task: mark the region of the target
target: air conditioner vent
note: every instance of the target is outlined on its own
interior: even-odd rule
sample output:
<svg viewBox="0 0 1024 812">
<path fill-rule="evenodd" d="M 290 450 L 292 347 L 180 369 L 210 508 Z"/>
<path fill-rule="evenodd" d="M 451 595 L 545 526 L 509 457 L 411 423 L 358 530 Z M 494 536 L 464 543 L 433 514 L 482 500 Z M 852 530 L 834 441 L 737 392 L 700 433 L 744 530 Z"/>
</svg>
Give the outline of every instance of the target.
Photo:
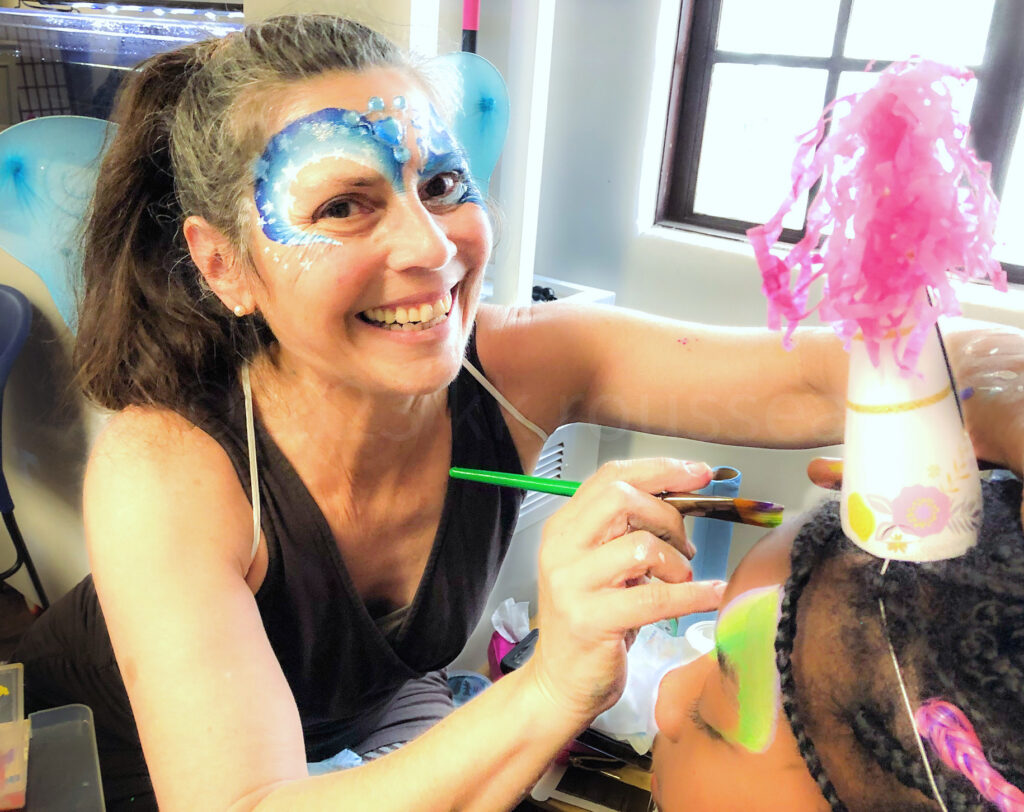
<svg viewBox="0 0 1024 812">
<path fill-rule="evenodd" d="M 534 476 L 549 478 L 561 478 L 565 460 L 565 446 L 563 441 L 551 444 L 545 445 L 540 455 L 538 462 L 533 471 Z M 538 492 L 527 492 L 521 507 L 520 516 L 544 504 L 557 498 L 552 495 Z"/>
</svg>

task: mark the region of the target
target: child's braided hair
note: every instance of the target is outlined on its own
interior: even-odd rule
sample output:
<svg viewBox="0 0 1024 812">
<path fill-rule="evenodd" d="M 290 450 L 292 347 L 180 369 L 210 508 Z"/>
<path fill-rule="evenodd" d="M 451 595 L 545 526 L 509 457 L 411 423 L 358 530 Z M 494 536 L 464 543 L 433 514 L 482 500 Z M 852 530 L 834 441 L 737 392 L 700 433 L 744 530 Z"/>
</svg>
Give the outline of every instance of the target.
<svg viewBox="0 0 1024 812">
<path fill-rule="evenodd" d="M 1020 521 L 1021 483 L 1014 480 L 983 482 L 984 514 L 978 545 L 961 557 L 933 563 L 892 562 L 883 576 L 880 560 L 861 553 L 843 536 L 836 501 L 825 503 L 812 516 L 794 541 L 775 647 L 784 709 L 807 767 L 834 811 L 847 809 L 828 776 L 814 744 L 807 733 L 806 701 L 802 711 L 792 666 L 794 640 L 797 634 L 797 603 L 819 566 L 831 559 L 850 559 L 849 611 L 861 623 L 879 616 L 879 600 L 884 601 L 888 633 L 902 670 L 915 673 L 918 695 L 910 698 L 915 706 L 932 697 L 941 697 L 960 707 L 972 722 L 990 762 L 1009 783 L 1024 788 L 1024 537 Z M 835 708 L 835 714 L 852 733 L 863 758 L 931 799 L 933 793 L 919 752 L 913 740 L 901 740 L 894 727 L 895 714 L 906 712 L 876 695 L 867 679 L 858 697 Z M 928 750 L 937 787 L 950 811 L 992 809 L 966 778 L 945 766 Z M 885 651 L 874 653 L 876 663 L 890 661 Z M 889 664 L 889 679 L 895 691 L 896 678 Z M 846 630 L 843 647 L 856 648 L 855 640 L 851 646 Z M 861 656 L 851 649 L 851 660 Z M 934 808 L 930 801 L 920 808 Z"/>
</svg>

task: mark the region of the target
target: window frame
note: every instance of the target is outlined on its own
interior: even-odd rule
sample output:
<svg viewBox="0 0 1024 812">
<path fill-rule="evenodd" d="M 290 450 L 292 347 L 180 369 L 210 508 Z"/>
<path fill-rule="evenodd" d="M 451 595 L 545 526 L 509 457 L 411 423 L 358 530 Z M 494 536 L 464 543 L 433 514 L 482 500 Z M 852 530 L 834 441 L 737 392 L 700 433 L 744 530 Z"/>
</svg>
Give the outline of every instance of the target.
<svg viewBox="0 0 1024 812">
<path fill-rule="evenodd" d="M 694 212 L 698 168 L 714 64 L 723 63 L 808 67 L 828 70 L 823 107 L 835 97 L 841 72 L 864 71 L 870 63 L 880 71 L 892 62 L 843 57 L 854 0 L 840 0 L 831 55 L 820 57 L 738 52 L 718 50 L 715 41 L 724 0 L 682 0 L 668 115 L 668 121 L 655 217 L 656 225 L 745 241 L 747 229 L 759 223 Z M 1024 102 L 1024 37 L 1014 37 L 1011 32 L 1024 30 L 1024 4 L 1016 0 L 995 0 L 982 64 L 968 66 L 979 79 L 971 117 L 973 145 L 979 157 L 992 165 L 991 184 L 997 196 L 1003 195 L 1015 134 L 1019 126 Z M 1024 266 L 1002 262 L 1010 282 L 1024 283 Z M 804 229 L 784 228 L 780 241 L 793 244 L 804 236 Z M 809 193 L 809 201 L 819 190 L 816 183 Z"/>
</svg>

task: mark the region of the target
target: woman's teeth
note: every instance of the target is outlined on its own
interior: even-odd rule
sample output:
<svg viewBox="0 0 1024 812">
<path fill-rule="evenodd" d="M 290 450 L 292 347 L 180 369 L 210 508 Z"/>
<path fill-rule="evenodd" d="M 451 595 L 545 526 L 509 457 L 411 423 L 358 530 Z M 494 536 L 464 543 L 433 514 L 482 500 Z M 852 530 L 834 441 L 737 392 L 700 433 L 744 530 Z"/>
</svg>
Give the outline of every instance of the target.
<svg viewBox="0 0 1024 812">
<path fill-rule="evenodd" d="M 364 311 L 361 315 L 368 322 L 384 329 L 392 330 L 415 331 L 432 328 L 446 320 L 452 306 L 453 296 L 449 293 L 435 302 L 412 307 L 382 308 L 374 308 Z"/>
</svg>

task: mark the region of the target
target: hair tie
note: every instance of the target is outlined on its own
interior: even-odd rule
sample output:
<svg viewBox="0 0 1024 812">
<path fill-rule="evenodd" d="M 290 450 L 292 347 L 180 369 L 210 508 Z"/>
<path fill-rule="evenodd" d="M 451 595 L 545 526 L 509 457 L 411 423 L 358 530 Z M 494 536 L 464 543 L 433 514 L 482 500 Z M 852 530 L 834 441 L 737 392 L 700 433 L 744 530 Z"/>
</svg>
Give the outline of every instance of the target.
<svg viewBox="0 0 1024 812">
<path fill-rule="evenodd" d="M 1004 812 L 1024 812 L 1024 792 L 1006 780 L 987 760 L 972 725 L 960 708 L 944 700 L 930 699 L 923 703 L 915 713 L 915 724 L 920 734 L 926 738 L 943 763 L 966 776 L 984 798 L 990 801 Z"/>
</svg>

